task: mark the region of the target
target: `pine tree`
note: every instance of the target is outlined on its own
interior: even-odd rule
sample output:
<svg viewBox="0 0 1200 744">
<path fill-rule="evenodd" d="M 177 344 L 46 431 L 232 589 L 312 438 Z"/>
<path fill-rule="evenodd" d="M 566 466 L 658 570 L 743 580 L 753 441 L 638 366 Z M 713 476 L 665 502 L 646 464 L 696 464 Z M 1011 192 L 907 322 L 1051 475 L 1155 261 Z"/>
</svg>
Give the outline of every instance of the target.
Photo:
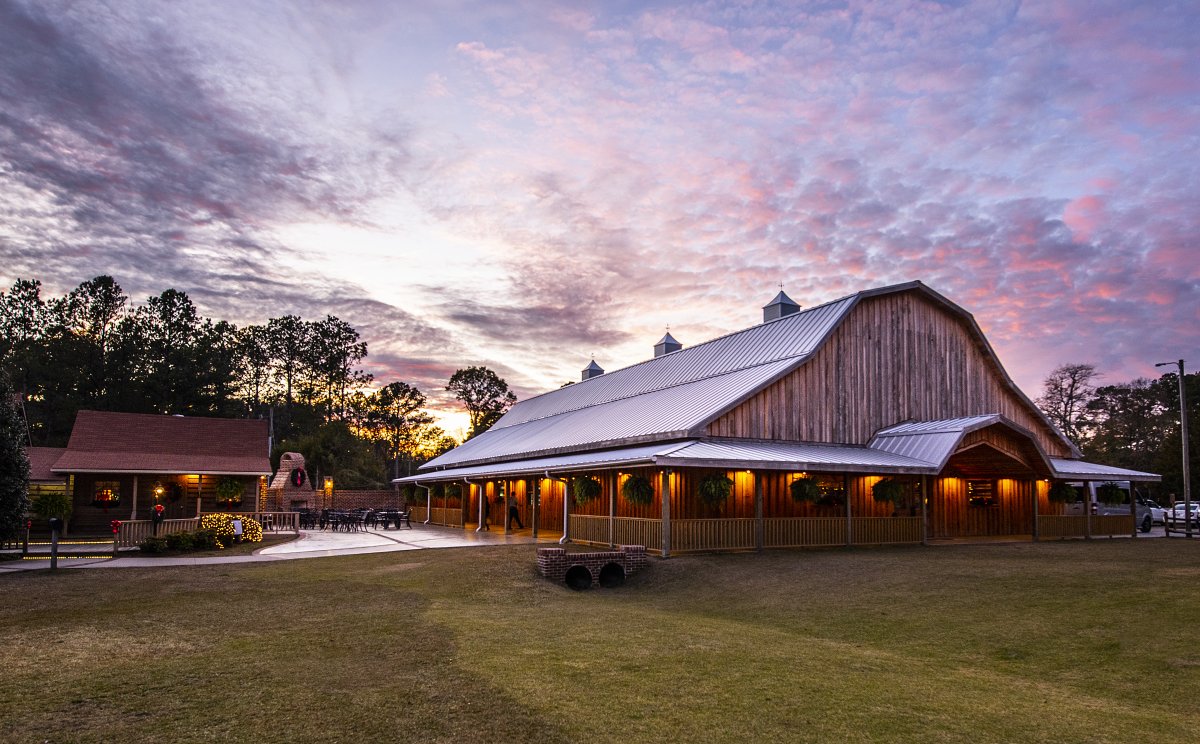
<svg viewBox="0 0 1200 744">
<path fill-rule="evenodd" d="M 10 382 L 6 375 L 0 373 L 0 544 L 16 540 L 20 532 L 28 508 L 29 462 L 25 447 L 25 426 L 14 405 L 14 393 Z"/>
</svg>

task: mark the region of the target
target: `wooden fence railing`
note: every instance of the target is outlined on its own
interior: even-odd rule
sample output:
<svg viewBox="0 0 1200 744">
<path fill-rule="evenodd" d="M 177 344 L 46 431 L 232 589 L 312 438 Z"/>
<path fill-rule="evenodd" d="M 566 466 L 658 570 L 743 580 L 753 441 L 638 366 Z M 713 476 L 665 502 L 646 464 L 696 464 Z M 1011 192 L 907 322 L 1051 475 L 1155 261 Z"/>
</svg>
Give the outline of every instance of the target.
<svg viewBox="0 0 1200 744">
<path fill-rule="evenodd" d="M 1082 515 L 1073 515 L 1069 516 L 1038 516 L 1039 537 L 1046 538 L 1083 537 L 1087 535 L 1087 517 Z M 1132 534 L 1134 527 L 1133 517 L 1126 515 L 1099 515 L 1091 517 L 1091 536 L 1123 536 Z"/>
<path fill-rule="evenodd" d="M 433 507 L 431 511 L 430 523 L 435 524 L 449 526 L 463 526 L 463 520 L 462 509 L 458 507 L 447 508 L 439 507 Z M 416 513 L 416 509 L 414 508 L 413 514 L 410 518 L 411 521 L 417 521 Z M 424 522 L 424 508 L 420 509 L 422 515 L 420 521 Z"/>
<path fill-rule="evenodd" d="M 609 541 L 609 516 L 593 516 L 570 514 L 569 519 L 569 533 L 572 540 L 578 542 L 608 545 Z"/>
<path fill-rule="evenodd" d="M 415 523 L 418 522 L 424 522 L 427 515 L 427 511 L 425 506 L 414 506 L 409 506 L 410 514 L 410 521 Z"/>
<path fill-rule="evenodd" d="M 614 523 L 614 543 L 618 545 L 642 545 L 649 550 L 660 550 L 662 546 L 661 540 L 662 534 L 661 520 L 657 519 L 637 518 L 615 518 Z"/>
<path fill-rule="evenodd" d="M 900 543 L 920 543 L 922 538 L 922 517 L 866 517 L 864 518 L 852 518 L 852 542 L 856 545 L 897 544 Z"/>
<path fill-rule="evenodd" d="M 755 549 L 755 519 L 740 518 L 742 519 L 702 519 L 672 520 L 671 525 L 671 550 L 683 552 L 688 551 L 701 551 L 725 549 Z"/>
<path fill-rule="evenodd" d="M 116 541 L 118 547 L 135 547 L 152 535 L 156 534 L 161 537 L 172 533 L 194 531 L 199 528 L 199 519 L 195 518 L 188 519 L 171 519 L 163 520 L 159 525 L 156 533 L 152 520 L 130 520 L 122 521 Z"/>
<path fill-rule="evenodd" d="M 837 546 L 846 544 L 846 522 L 845 518 L 825 517 L 823 518 L 774 518 L 764 519 L 764 547 L 788 547 Z"/>
<path fill-rule="evenodd" d="M 246 515 L 259 522 L 264 531 L 285 531 L 299 533 L 300 527 L 300 514 L 296 512 L 254 512 Z"/>
</svg>

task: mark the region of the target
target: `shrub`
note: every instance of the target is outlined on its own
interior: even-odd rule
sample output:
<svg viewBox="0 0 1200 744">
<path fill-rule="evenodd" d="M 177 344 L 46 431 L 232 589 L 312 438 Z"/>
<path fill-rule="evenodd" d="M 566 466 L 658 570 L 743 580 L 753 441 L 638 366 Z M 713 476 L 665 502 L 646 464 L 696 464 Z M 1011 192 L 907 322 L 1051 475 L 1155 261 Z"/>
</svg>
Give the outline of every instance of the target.
<svg viewBox="0 0 1200 744">
<path fill-rule="evenodd" d="M 216 533 L 211 530 L 205 529 L 201 529 L 192 533 L 192 549 L 197 551 L 212 550 L 217 549 L 217 538 Z"/>
<path fill-rule="evenodd" d="M 817 479 L 809 476 L 802 476 L 793 481 L 789 487 L 792 499 L 797 502 L 807 502 L 814 503 L 818 501 L 822 498 L 822 494 Z"/>
<path fill-rule="evenodd" d="M 653 486 L 649 479 L 644 476 L 639 475 L 635 475 L 628 478 L 622 486 L 622 495 L 629 503 L 641 505 L 648 505 L 652 503 L 654 492 Z"/>
<path fill-rule="evenodd" d="M 243 528 L 243 541 L 258 542 L 262 541 L 262 531 L 261 524 L 245 515 L 237 515 L 225 513 L 213 513 L 202 516 L 200 528 L 212 531 L 215 537 L 215 548 L 222 549 L 233 543 L 234 537 L 233 519 L 241 519 Z"/>
<path fill-rule="evenodd" d="M 173 551 L 189 551 L 193 549 L 193 535 L 189 532 L 179 532 L 166 535 L 165 539 L 166 549 Z"/>
<path fill-rule="evenodd" d="M 151 554 L 160 554 L 166 552 L 167 548 L 167 542 L 165 538 L 156 536 L 152 536 L 146 538 L 143 542 L 139 544 L 139 550 L 144 553 Z"/>
<path fill-rule="evenodd" d="M 585 504 L 599 497 L 601 493 L 602 489 L 600 482 L 594 478 L 590 477 L 582 477 L 574 480 L 573 485 L 574 501 L 579 505 Z"/>
<path fill-rule="evenodd" d="M 698 494 L 701 500 L 711 506 L 716 506 L 721 504 L 730 496 L 734 482 L 723 474 L 715 474 L 707 477 L 700 481 L 698 488 Z"/>
<path fill-rule="evenodd" d="M 73 504 L 72 497 L 64 492 L 45 492 L 34 498 L 30 506 L 31 510 L 35 515 L 44 519 L 57 518 L 67 521 L 73 512 Z"/>
</svg>

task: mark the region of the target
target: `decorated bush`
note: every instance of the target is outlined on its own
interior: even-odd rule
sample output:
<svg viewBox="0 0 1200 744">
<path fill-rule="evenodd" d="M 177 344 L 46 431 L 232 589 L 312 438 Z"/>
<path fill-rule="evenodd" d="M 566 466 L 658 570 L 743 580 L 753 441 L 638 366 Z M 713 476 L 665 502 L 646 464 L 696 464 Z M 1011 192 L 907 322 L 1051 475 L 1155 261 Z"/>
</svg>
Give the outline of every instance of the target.
<svg viewBox="0 0 1200 744">
<path fill-rule="evenodd" d="M 201 529 L 210 531 L 215 535 L 216 547 L 222 549 L 233 544 L 235 535 L 233 523 L 234 519 L 241 519 L 243 532 L 242 540 L 248 542 L 262 542 L 262 525 L 255 520 L 245 516 L 225 513 L 212 513 L 203 515 L 201 522 Z"/>
</svg>

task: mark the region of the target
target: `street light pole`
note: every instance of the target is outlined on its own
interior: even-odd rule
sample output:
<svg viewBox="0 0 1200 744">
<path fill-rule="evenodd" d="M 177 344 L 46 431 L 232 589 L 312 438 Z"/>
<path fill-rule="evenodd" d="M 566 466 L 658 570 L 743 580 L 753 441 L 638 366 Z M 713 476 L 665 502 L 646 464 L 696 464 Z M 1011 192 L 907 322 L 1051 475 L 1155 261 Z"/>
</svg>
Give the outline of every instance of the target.
<svg viewBox="0 0 1200 744">
<path fill-rule="evenodd" d="M 1180 406 L 1182 451 L 1182 471 L 1185 508 L 1185 534 L 1189 539 L 1192 535 L 1189 453 L 1188 422 L 1185 388 L 1185 372 L 1184 368 L 1185 360 L 1181 359 L 1176 362 L 1157 363 L 1155 367 L 1178 365 L 1178 383 Z"/>
</svg>

